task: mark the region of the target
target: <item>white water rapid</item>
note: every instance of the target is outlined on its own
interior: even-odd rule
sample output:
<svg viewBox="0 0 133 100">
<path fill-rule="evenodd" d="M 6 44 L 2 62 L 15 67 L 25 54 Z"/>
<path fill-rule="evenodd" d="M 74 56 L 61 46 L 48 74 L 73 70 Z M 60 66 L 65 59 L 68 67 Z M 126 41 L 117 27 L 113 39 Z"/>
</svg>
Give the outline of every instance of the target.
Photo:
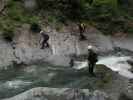
<svg viewBox="0 0 133 100">
<path fill-rule="evenodd" d="M 102 64 L 109 68 L 113 71 L 117 72 L 121 75 L 128 78 L 133 79 L 133 74 L 130 70 L 132 66 L 126 62 L 128 61 L 126 60 L 130 60 L 133 59 L 129 56 L 123 56 L 119 57 L 115 56 L 110 56 L 108 57 L 100 58 L 98 62 L 95 64 L 99 65 L 100 64 L 101 65 Z M 81 62 L 77 62 L 79 61 L 75 62 L 75 64 L 74 68 L 78 70 L 88 66 L 87 63 L 87 61 Z"/>
</svg>

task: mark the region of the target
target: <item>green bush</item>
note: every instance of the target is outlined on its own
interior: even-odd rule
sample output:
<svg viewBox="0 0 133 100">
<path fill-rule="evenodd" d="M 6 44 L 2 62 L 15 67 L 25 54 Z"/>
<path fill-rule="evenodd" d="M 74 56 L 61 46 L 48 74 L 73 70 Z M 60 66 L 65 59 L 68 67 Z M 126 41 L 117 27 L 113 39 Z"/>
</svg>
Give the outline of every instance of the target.
<svg viewBox="0 0 133 100">
<path fill-rule="evenodd" d="M 23 3 L 19 0 L 9 0 L 6 8 L 6 13 L 5 15 L 0 17 L 0 29 L 3 33 L 8 34 L 8 33 L 12 33 L 12 31 L 16 30 L 16 28 L 21 26 L 22 24 L 27 23 L 29 24 L 38 23 L 39 19 L 40 18 L 36 15 L 32 14 L 27 11 L 26 10 L 23 6 Z"/>
<path fill-rule="evenodd" d="M 107 5 L 113 8 L 114 9 L 116 9 L 118 6 L 118 0 L 94 0 L 94 3 L 92 4 L 97 5 Z"/>
<path fill-rule="evenodd" d="M 23 7 L 22 2 L 18 1 L 10 0 L 9 4 L 8 2 L 7 10 L 8 8 L 7 13 L 9 19 L 12 20 L 16 21 L 20 23 L 33 23 L 37 21 L 38 21 L 38 17 L 36 15 L 32 14 L 29 12 Z"/>
<path fill-rule="evenodd" d="M 41 31 L 41 27 L 36 23 L 32 23 L 34 24 L 31 24 L 30 30 L 33 32 L 37 33 Z"/>
<path fill-rule="evenodd" d="M 75 21 L 77 22 L 86 21 L 94 24 L 93 26 L 97 28 L 104 33 L 111 33 L 118 30 L 121 30 L 125 32 L 132 32 L 132 27 L 126 27 L 126 23 L 117 23 L 117 24 L 115 23 L 120 21 L 118 20 L 122 18 L 121 17 L 126 21 L 125 19 L 133 21 L 133 15 L 132 11 L 133 7 L 131 5 L 133 4 L 132 0 L 36 0 L 38 5 L 38 10 L 32 13 L 26 10 L 23 6 L 22 0 L 9 0 L 7 7 L 6 13 L 8 13 L 4 16 L 0 17 L 0 29 L 2 30 L 6 28 L 7 30 L 8 28 L 8 26 L 15 28 L 14 29 L 22 24 L 26 23 L 31 24 L 31 31 L 33 28 L 34 32 L 36 30 L 34 24 L 39 22 L 41 17 L 37 15 L 35 15 L 35 13 L 41 15 L 40 12 L 46 17 L 44 17 L 47 23 L 48 20 L 48 24 L 52 23 L 52 25 L 58 23 L 63 23 L 67 22 L 67 20 Z M 114 23 L 114 18 L 117 21 L 115 22 Z M 44 12 L 48 12 L 48 14 L 46 13 Z M 128 4 L 129 6 L 129 7 L 127 6 Z M 12 24 L 12 25 L 9 24 L 13 23 Z"/>
</svg>

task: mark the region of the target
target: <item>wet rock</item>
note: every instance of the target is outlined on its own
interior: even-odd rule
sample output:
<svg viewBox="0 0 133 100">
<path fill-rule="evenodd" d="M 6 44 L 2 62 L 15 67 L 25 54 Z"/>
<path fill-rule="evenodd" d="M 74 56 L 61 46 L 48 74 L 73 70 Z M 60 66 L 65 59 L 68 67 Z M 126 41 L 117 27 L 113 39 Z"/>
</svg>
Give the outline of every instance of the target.
<svg viewBox="0 0 133 100">
<path fill-rule="evenodd" d="M 87 89 L 78 89 L 62 88 L 50 88 L 44 87 L 40 87 L 38 88 L 34 88 L 30 90 L 16 96 L 11 98 L 5 99 L 2 100 L 110 100 L 108 96 L 103 92 L 101 92 L 97 90 L 93 92 L 91 92 Z"/>
<path fill-rule="evenodd" d="M 50 54 L 48 50 L 42 50 L 35 48 L 17 48 L 15 51 L 15 53 L 18 59 L 19 59 L 18 62 L 19 64 L 19 62 L 23 62 L 25 64 L 30 64 L 40 61 L 47 61 L 47 56 L 48 58 Z"/>
<path fill-rule="evenodd" d="M 110 100 L 108 96 L 104 93 L 99 91 L 96 91 L 92 94 L 95 96 L 92 96 L 90 100 Z"/>
<path fill-rule="evenodd" d="M 131 65 L 133 66 L 133 60 L 128 60 L 127 62 Z"/>
<path fill-rule="evenodd" d="M 76 35 L 72 35 L 68 30 L 64 30 L 63 32 L 58 32 L 55 30 L 48 27 L 45 28 L 45 30 L 50 37 L 49 41 L 48 41 L 50 45 L 50 48 L 40 49 L 41 45 L 39 42 L 41 38 L 41 36 L 39 33 L 33 34 L 30 30 L 29 32 L 30 26 L 28 25 L 23 25 L 22 28 L 18 29 L 15 36 L 16 46 L 15 53 L 17 57 L 20 61 L 25 63 L 28 64 L 29 62 L 31 63 L 35 61 L 47 61 L 53 64 L 58 65 L 63 65 L 65 66 L 69 64 L 70 56 L 71 55 L 84 55 L 88 53 L 87 48 L 88 44 L 91 44 L 98 47 L 98 51 L 106 51 L 111 49 L 112 50 L 111 42 L 104 36 L 98 32 L 93 30 L 93 31 L 90 32 L 94 32 L 92 35 L 91 33 L 87 35 L 88 40 L 84 41 L 80 41 L 78 38 L 77 33 L 74 34 Z M 91 37 L 91 41 L 90 39 Z M 108 44 L 105 44 L 106 43 Z"/>
<path fill-rule="evenodd" d="M 104 64 L 105 65 L 112 70 L 119 73 L 121 75 L 127 78 L 132 79 L 133 79 L 133 75 L 131 71 L 130 70 L 132 66 L 130 66 L 127 62 L 128 60 L 132 60 L 133 59 L 129 56 L 124 56 L 126 57 L 120 56 L 121 57 L 115 56 L 111 56 L 109 57 L 105 57 L 97 62 L 97 64 Z"/>
<path fill-rule="evenodd" d="M 125 90 L 121 92 L 119 99 L 120 100 L 133 100 L 133 84 L 132 83 L 128 83 L 128 85 Z"/>
<path fill-rule="evenodd" d="M 133 99 L 132 99 L 123 93 L 121 93 L 119 99 L 120 100 L 133 100 Z"/>
<path fill-rule="evenodd" d="M 7 69 L 6 68 L 7 66 L 12 65 L 12 61 L 16 59 L 15 58 L 13 54 L 13 50 L 9 43 L 6 43 L 4 40 L 0 39 L 0 69 L 3 68 Z"/>
</svg>

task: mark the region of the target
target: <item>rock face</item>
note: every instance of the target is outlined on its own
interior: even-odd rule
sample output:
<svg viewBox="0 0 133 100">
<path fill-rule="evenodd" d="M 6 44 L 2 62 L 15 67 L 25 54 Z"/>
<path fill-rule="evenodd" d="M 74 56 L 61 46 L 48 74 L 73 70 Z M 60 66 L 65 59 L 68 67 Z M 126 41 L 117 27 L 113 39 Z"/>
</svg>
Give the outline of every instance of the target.
<svg viewBox="0 0 133 100">
<path fill-rule="evenodd" d="M 103 51 L 112 50 L 113 48 L 111 43 L 109 39 L 101 34 L 93 28 L 86 32 L 85 34 L 87 38 L 87 40 L 81 41 L 79 40 L 78 33 L 71 34 L 71 33 L 69 30 L 65 29 L 61 32 L 57 32 L 56 30 L 52 30 L 52 32 L 50 28 L 45 28 L 46 31 L 51 31 L 47 33 L 50 37 L 49 44 L 50 44 L 50 48 L 47 48 L 43 50 L 41 49 L 40 48 L 41 44 L 40 46 L 39 42 L 41 38 L 41 37 L 39 33 L 33 33 L 29 31 L 29 26 L 24 25 L 21 29 L 17 32 L 15 40 L 17 44 L 16 45 L 16 50 L 15 50 L 17 58 L 19 58 L 19 60 L 28 63 L 34 61 L 42 60 L 45 61 L 49 61 L 55 64 L 64 65 L 68 65 L 69 63 L 69 56 L 74 54 L 75 55 L 83 55 L 87 54 L 87 48 L 88 44 L 91 44 L 97 47 L 98 49 L 98 51 Z"/>
<path fill-rule="evenodd" d="M 133 81 L 132 79 L 131 82 L 130 81 L 127 87 L 124 91 L 122 91 L 120 95 L 119 100 L 133 100 L 133 94 L 132 96 L 133 92 L 133 83 L 132 85 Z"/>
<path fill-rule="evenodd" d="M 40 49 L 41 46 L 40 41 L 42 37 L 41 36 L 39 33 L 34 33 L 30 31 L 30 26 L 28 25 L 24 25 L 16 31 L 16 34 L 14 40 L 15 45 L 15 49 L 13 51 L 12 46 L 9 42 L 8 44 L 3 40 L 1 40 L 0 47 L 5 53 L 2 53 L 2 51 L 1 51 L 1 55 L 6 56 L 1 59 L 0 58 L 0 62 L 3 62 L 3 60 L 6 62 L 2 64 L 4 65 L 0 65 L 1 66 L 6 66 L 5 63 L 8 64 L 9 66 L 9 62 L 15 61 L 15 62 L 19 63 L 23 63 L 27 64 L 40 61 L 46 61 L 52 63 L 52 64 L 68 66 L 70 59 L 70 55 L 76 55 L 78 56 L 87 54 L 87 46 L 90 44 L 95 46 L 99 52 L 106 52 L 112 50 L 114 46 L 123 47 L 123 42 L 119 41 L 121 42 L 117 43 L 116 39 L 109 37 L 111 36 L 106 36 L 102 35 L 99 31 L 92 27 L 87 28 L 86 32 L 83 34 L 85 35 L 87 39 L 82 41 L 78 39 L 80 38 L 79 37 L 78 28 L 76 32 L 71 32 L 65 25 L 65 29 L 64 27 L 63 31 L 58 32 L 55 30 L 49 27 L 45 27 L 45 29 L 44 29 L 50 37 L 49 41 L 50 47 L 51 48 Z M 129 49 L 133 46 L 129 46 L 125 44 L 124 44 L 124 47 Z M 7 57 L 11 60 L 6 60 L 8 59 L 5 57 Z M 9 57 L 9 54 L 13 56 Z M 2 46 L 5 44 L 7 46 Z M 131 41 L 130 44 L 132 45 Z"/>
<path fill-rule="evenodd" d="M 34 88 L 30 90 L 16 96 L 11 98 L 5 99 L 2 100 L 110 100 L 108 96 L 103 92 L 97 91 L 97 90 L 92 93 L 91 91 L 90 93 L 88 89 L 78 89 L 62 88 L 52 88 L 40 87 L 38 88 Z"/>
<path fill-rule="evenodd" d="M 4 0 L 0 0 L 0 13 L 4 7 Z"/>
<path fill-rule="evenodd" d="M 0 40 L 0 68 L 3 67 L 7 68 L 5 67 L 11 65 L 12 65 L 12 60 L 15 60 L 15 58 L 13 54 L 13 50 L 11 46 L 9 46 L 11 45 L 5 42 L 1 39 Z"/>
</svg>

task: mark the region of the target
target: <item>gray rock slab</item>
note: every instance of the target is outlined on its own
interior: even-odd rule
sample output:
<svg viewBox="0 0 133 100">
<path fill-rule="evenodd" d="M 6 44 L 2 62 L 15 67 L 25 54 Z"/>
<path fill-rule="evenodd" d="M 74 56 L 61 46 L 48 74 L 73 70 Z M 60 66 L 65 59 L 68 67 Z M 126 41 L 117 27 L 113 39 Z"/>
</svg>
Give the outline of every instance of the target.
<svg viewBox="0 0 133 100">
<path fill-rule="evenodd" d="M 103 92 L 97 90 L 93 92 L 91 92 L 87 89 L 79 89 L 63 88 L 55 88 L 41 87 L 37 87 L 39 88 L 34 88 L 23 93 L 11 98 L 5 99 L 2 100 L 109 100 L 109 97 Z"/>
</svg>

